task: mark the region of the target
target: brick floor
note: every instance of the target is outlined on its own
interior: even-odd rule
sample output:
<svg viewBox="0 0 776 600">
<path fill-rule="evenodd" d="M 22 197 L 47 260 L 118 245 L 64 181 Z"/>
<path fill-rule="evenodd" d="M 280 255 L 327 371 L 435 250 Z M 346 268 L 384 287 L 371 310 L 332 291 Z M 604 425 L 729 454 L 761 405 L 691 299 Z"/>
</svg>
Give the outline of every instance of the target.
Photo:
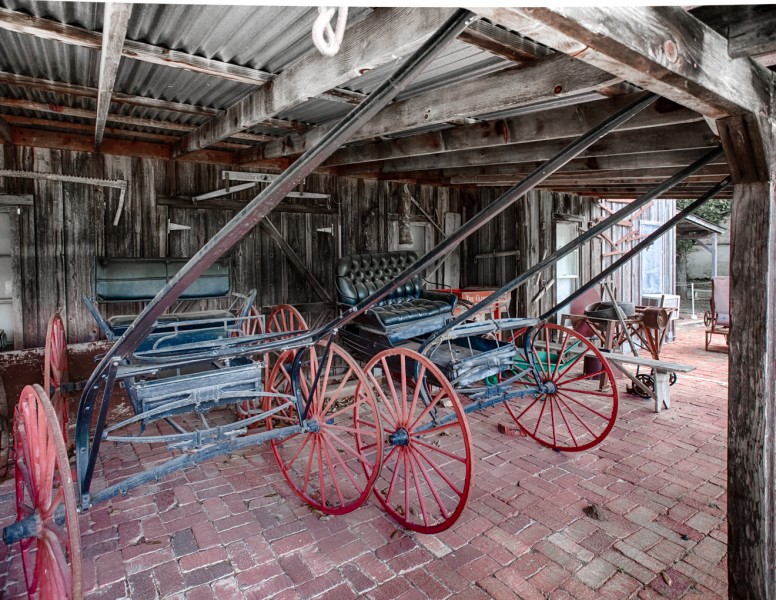
<svg viewBox="0 0 776 600">
<path fill-rule="evenodd" d="M 666 347 L 663 357 L 697 366 L 672 389 L 672 408 L 656 415 L 651 403 L 625 393 L 621 379 L 620 414 L 610 435 L 597 449 L 577 454 L 558 454 L 522 436 L 498 433 L 498 423 L 508 423 L 506 413 L 498 407 L 469 417 L 478 461 L 469 507 L 451 530 L 433 537 L 399 531 L 372 500 L 351 515 L 320 518 L 288 489 L 267 447 L 220 458 L 139 489 L 80 516 L 84 558 L 84 579 L 88 599 L 131 597 L 138 600 L 220 598 L 489 598 L 717 598 L 726 595 L 726 493 L 727 356 L 703 352 L 703 327 L 680 327 L 679 341 Z M 95 486 L 104 484 L 103 472 L 127 473 L 164 455 L 150 446 L 137 446 L 134 453 L 104 453 Z M 8 549 L 0 543 L 0 598 L 23 597 L 24 587 L 18 547 Z M 13 481 L 0 483 L 0 527 L 14 521 Z M 601 505 L 607 520 L 594 520 L 582 511 L 592 502 Z"/>
</svg>

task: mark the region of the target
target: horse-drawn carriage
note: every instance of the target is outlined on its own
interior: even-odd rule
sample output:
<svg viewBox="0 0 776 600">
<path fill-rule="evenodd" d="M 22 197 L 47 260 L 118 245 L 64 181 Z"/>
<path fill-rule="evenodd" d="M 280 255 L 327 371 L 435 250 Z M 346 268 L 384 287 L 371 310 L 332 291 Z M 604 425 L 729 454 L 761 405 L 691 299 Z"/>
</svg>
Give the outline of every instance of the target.
<svg viewBox="0 0 776 600">
<path fill-rule="evenodd" d="M 719 155 L 713 151 L 641 199 L 622 209 L 456 317 L 454 295 L 421 290 L 419 275 L 551 173 L 656 99 L 648 94 L 602 123 L 499 198 L 422 258 L 403 252 L 345 257 L 338 265 L 338 290 L 342 314 L 312 330 L 287 306 L 270 316 L 270 327 L 261 329 L 249 302 L 233 313 L 187 319 L 164 312 L 189 289 L 207 295 L 208 274 L 218 280 L 218 260 L 365 121 L 385 105 L 434 54 L 473 20 L 470 13 L 461 10 L 384 84 L 239 213 L 188 262 L 157 277 L 154 297 L 137 317 L 113 323 L 95 314 L 104 332 L 117 338 L 83 387 L 75 427 L 75 473 L 71 472 L 62 426 L 66 403 L 62 402 L 62 360 L 47 361 L 45 386 L 27 386 L 17 405 L 13 428 L 18 521 L 2 531 L 6 543 L 21 542 L 27 588 L 45 598 L 78 597 L 81 593 L 78 512 L 184 468 L 261 443 L 269 443 L 283 476 L 304 500 L 324 513 L 341 514 L 357 509 L 372 494 L 403 527 L 431 534 L 452 526 L 466 506 L 475 461 L 466 414 L 503 403 L 523 432 L 554 450 L 581 451 L 600 443 L 611 429 L 617 413 L 618 393 L 604 355 L 581 334 L 549 322 L 552 312 L 541 317 L 470 321 L 472 316 Z M 154 461 L 121 480 L 106 476 L 94 487 L 100 447 L 104 444 L 136 443 L 166 445 L 171 457 Z M 127 300 L 138 288 L 124 285 L 135 272 L 121 265 L 104 277 L 116 300 Z M 51 357 L 65 355 L 62 323 L 54 319 Z M 109 410 L 118 402 L 128 403 L 131 414 L 108 423 Z"/>
</svg>

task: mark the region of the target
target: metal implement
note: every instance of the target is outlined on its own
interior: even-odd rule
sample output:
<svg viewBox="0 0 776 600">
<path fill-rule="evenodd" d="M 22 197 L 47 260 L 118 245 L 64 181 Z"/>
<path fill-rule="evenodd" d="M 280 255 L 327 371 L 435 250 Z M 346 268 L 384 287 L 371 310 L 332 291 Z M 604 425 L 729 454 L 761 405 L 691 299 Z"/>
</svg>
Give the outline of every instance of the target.
<svg viewBox="0 0 776 600">
<path fill-rule="evenodd" d="M 114 227 L 118 225 L 123 210 L 127 185 L 127 181 L 123 180 L 112 180 L 47 173 L 34 172 L 0 169 L 0 177 L 22 178 L 75 183 L 96 186 L 114 188 L 120 190 L 119 200 L 115 216 L 113 222 Z"/>
</svg>

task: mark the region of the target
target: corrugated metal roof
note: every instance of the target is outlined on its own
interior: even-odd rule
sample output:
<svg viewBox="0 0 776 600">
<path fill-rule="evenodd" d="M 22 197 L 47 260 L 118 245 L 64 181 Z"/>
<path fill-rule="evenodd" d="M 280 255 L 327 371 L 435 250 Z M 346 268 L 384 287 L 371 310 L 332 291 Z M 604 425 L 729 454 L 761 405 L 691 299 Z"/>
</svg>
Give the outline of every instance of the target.
<svg viewBox="0 0 776 600">
<path fill-rule="evenodd" d="M 279 73 L 313 48 L 310 31 L 318 9 L 310 7 L 229 6 L 208 5 L 134 4 L 126 38 L 208 58 L 212 58 L 273 73 Z M 223 110 L 255 90 L 255 86 L 189 71 L 140 61 L 124 57 L 120 63 L 114 88 L 116 92 Z M 13 73 L 95 88 L 98 83 L 99 51 L 0 30 L 0 69 Z M 483 76 L 514 64 L 490 53 L 460 41 L 454 41 L 398 98 L 402 98 L 451 85 L 460 80 Z M 103 5 L 99 3 L 75 2 L 33 2 L 29 0 L 0 0 L 0 6 L 96 31 L 102 30 Z M 313 97 L 303 104 L 278 114 L 277 118 L 314 125 L 339 120 L 351 110 L 351 105 Z M 207 121 L 206 117 L 113 102 L 111 114 L 197 126 Z M 94 110 L 95 99 L 43 92 L 21 87 L 0 85 L 0 94 L 9 97 Z M 346 83 L 342 88 L 369 94 L 398 66 L 398 60 L 393 63 L 382 65 Z M 288 135 L 288 130 L 258 124 L 251 132 L 277 136 Z M 368 8 L 350 8 L 349 25 L 372 12 Z M 16 108 L 0 107 L 0 114 L 33 114 Z M 59 115 L 59 119 L 79 122 L 83 119 Z M 35 111 L 35 117 L 50 118 L 50 113 Z M 158 132 L 168 134 L 175 132 L 159 128 Z M 112 123 L 114 127 L 138 128 Z"/>
</svg>

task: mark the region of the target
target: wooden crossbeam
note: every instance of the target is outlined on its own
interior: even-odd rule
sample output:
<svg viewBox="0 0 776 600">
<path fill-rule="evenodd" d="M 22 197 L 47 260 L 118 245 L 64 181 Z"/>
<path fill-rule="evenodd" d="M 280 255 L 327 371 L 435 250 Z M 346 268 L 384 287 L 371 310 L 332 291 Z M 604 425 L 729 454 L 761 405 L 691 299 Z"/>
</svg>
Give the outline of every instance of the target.
<svg viewBox="0 0 776 600">
<path fill-rule="evenodd" d="M 103 20 L 103 32 L 101 44 L 95 131 L 95 144 L 98 148 L 102 141 L 110 106 L 113 89 L 115 82 L 132 8 L 131 4 L 114 3 L 109 2 L 104 5 Z"/>
<path fill-rule="evenodd" d="M 486 21 L 480 20 L 473 23 L 459 35 L 458 39 L 466 43 L 484 50 L 510 61 L 518 63 L 529 62 L 535 59 L 552 54 L 551 50 Z"/>
<path fill-rule="evenodd" d="M 737 18 L 731 22 L 728 28 L 728 53 L 733 58 L 764 55 L 776 52 L 776 8 L 771 4 L 766 5 L 746 6 L 736 7 L 735 12 Z"/>
<path fill-rule="evenodd" d="M 525 66 L 508 69 L 484 77 L 458 83 L 451 87 L 434 90 L 395 102 L 385 108 L 354 136 L 355 140 L 388 135 L 438 123 L 442 123 L 457 117 L 490 113 L 564 96 L 570 96 L 589 91 L 594 91 L 618 80 L 607 73 L 566 56 L 557 55 L 536 61 Z M 268 144 L 260 153 L 248 151 L 239 160 L 247 163 L 257 158 L 286 156 L 303 153 L 326 134 L 335 125 L 323 125 L 303 134 Z"/>
<path fill-rule="evenodd" d="M 634 102 L 634 95 L 628 95 L 615 98 L 504 119 L 480 123 L 386 141 L 371 142 L 352 146 L 339 150 L 324 165 L 331 166 L 401 158 L 421 155 L 523 143 L 562 139 L 582 135 L 611 115 Z M 617 131 L 631 131 L 658 126 L 676 125 L 701 121 L 702 117 L 695 112 L 668 101 L 655 103 L 619 127 Z M 273 156 L 273 152 L 268 149 L 263 156 Z M 268 148 L 277 148 L 275 143 Z"/>
<path fill-rule="evenodd" d="M 714 119 L 751 112 L 765 114 L 769 105 L 772 74 L 754 61 L 730 59 L 727 39 L 679 7 L 669 6 L 647 7 L 624 5 L 603 7 L 535 8 L 491 8 L 477 7 L 470 9 L 495 22 L 551 47 L 575 56 L 581 60 L 601 68 L 634 84 L 659 94 Z"/>
<path fill-rule="evenodd" d="M 438 169 L 547 160 L 567 146 L 570 140 L 559 140 L 535 142 L 480 149 L 433 154 L 373 163 L 353 164 L 336 168 L 339 175 L 352 175 L 368 172 L 395 173 L 411 170 Z M 614 131 L 580 155 L 583 157 L 591 157 L 700 148 L 709 148 L 719 145 L 719 141 L 711 130 L 703 123 L 691 123 L 670 127 L 657 127 L 639 131 L 637 135 L 627 131 Z"/>
<path fill-rule="evenodd" d="M 294 63 L 275 78 L 271 86 L 263 86 L 231 106 L 227 110 L 185 137 L 173 153 L 178 157 L 195 150 L 206 147 L 302 103 L 311 97 L 345 83 L 358 74 L 404 55 L 417 47 L 435 31 L 453 13 L 453 9 L 428 9 L 397 8 L 376 10 L 366 18 L 347 29 L 341 49 L 335 57 L 326 57 L 314 50 Z"/>
</svg>

